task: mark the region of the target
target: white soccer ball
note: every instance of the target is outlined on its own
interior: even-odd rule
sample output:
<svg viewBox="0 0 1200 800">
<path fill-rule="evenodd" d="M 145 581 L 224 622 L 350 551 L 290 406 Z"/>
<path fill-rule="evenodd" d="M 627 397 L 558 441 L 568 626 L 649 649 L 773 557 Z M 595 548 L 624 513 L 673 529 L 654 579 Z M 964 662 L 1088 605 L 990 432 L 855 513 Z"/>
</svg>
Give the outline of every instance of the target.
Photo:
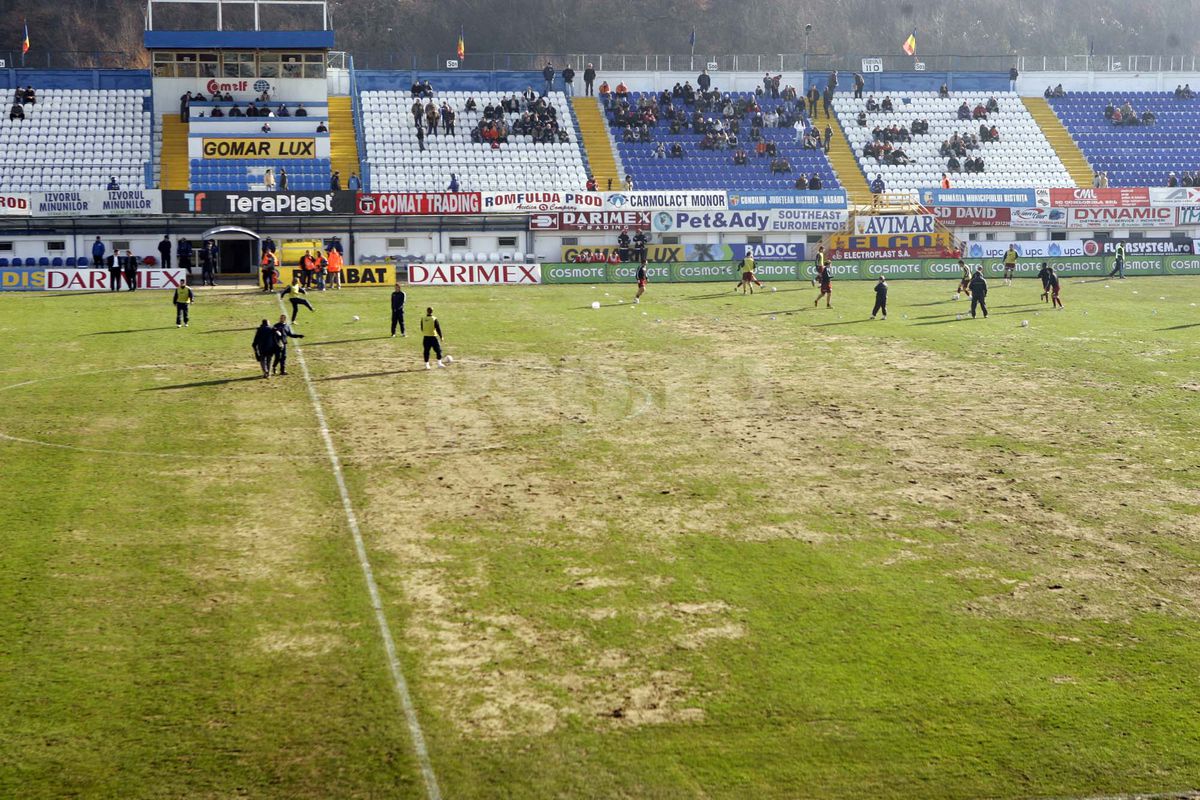
<svg viewBox="0 0 1200 800">
<path fill-rule="evenodd" d="M 772 292 L 777 292 L 777 287 L 772 286 L 771 289 Z"/>
<path fill-rule="evenodd" d="M 448 355 L 446 355 L 443 359 L 445 363 L 453 363 L 454 360 L 452 356 Z"/>
<path fill-rule="evenodd" d="M 353 322 L 357 322 L 360 321 L 360 317 L 358 315 L 354 315 L 352 319 Z"/>
<path fill-rule="evenodd" d="M 597 301 L 593 301 L 591 305 L 592 309 L 596 309 L 597 310 L 601 308 L 601 304 Z"/>
<path fill-rule="evenodd" d="M 1022 327 L 1028 327 L 1029 325 L 1029 321 L 1027 320 L 1023 320 L 1021 324 L 1022 324 Z"/>
<path fill-rule="evenodd" d="M 953 296 L 953 299 L 956 301 L 960 299 L 960 294 L 956 292 Z"/>
<path fill-rule="evenodd" d="M 963 315 L 961 314 L 956 314 L 956 320 L 960 320 L 961 321 L 963 319 Z"/>
</svg>

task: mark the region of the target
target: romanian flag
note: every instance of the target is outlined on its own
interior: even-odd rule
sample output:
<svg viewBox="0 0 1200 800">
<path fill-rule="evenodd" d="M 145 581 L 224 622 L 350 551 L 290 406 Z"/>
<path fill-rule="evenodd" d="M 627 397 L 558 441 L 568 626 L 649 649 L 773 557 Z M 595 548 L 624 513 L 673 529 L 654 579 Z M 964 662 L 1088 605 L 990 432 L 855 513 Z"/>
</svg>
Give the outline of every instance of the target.
<svg viewBox="0 0 1200 800">
<path fill-rule="evenodd" d="M 459 60 L 463 60 L 465 57 L 465 46 L 462 28 L 460 28 L 460 36 L 458 37 L 456 54 Z"/>
<path fill-rule="evenodd" d="M 902 47 L 904 53 L 910 56 L 914 56 L 916 51 L 916 44 L 915 29 L 905 41 Z"/>
<path fill-rule="evenodd" d="M 22 43 L 22 55 L 26 54 L 30 49 L 30 40 L 28 30 L 27 21 L 24 25 L 24 37 Z"/>
</svg>

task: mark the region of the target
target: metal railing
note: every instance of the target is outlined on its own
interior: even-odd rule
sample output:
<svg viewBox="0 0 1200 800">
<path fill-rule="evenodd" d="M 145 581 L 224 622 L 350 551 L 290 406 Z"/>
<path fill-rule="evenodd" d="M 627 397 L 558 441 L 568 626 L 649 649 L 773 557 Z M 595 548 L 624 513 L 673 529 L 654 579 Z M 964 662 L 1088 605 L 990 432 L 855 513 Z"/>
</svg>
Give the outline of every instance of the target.
<svg viewBox="0 0 1200 800">
<path fill-rule="evenodd" d="M 366 149 L 363 116 L 357 82 L 354 60 L 352 56 L 348 59 L 349 85 L 353 125 L 354 125 L 361 188 L 365 192 L 370 192 L 369 174 L 365 168 L 366 162 Z"/>
<path fill-rule="evenodd" d="M 25 55 L 23 64 L 20 50 L 0 50 L 0 58 L 4 63 L 3 69 L 100 69 L 145 69 L 148 63 L 148 56 L 146 52 L 61 50 L 39 48 Z"/>
<path fill-rule="evenodd" d="M 830 53 L 750 54 L 665 53 L 643 54 L 581 53 L 544 52 L 540 53 L 469 53 L 460 61 L 453 52 L 419 54 L 369 51 L 355 54 L 359 69 L 378 69 L 422 71 L 444 71 L 449 61 L 458 61 L 457 69 L 480 71 L 539 71 L 549 59 L 558 70 L 569 63 L 579 74 L 591 62 L 600 73 L 696 71 L 706 68 L 720 72 L 792 73 L 802 71 L 863 71 L 863 59 L 877 59 L 884 71 L 923 72 L 971 71 L 1006 72 L 1014 65 L 1021 71 L 1176 72 L 1198 70 L 1200 59 L 1192 55 L 1075 55 L 1041 56 L 1005 54 L 919 54 L 915 57 L 899 54 L 834 54 Z"/>
</svg>

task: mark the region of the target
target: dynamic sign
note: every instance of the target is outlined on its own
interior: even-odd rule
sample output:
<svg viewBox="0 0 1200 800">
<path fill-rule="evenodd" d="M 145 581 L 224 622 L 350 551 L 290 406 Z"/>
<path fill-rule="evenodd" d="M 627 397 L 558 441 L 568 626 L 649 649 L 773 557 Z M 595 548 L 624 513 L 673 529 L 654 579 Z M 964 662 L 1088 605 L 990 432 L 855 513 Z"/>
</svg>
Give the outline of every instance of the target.
<svg viewBox="0 0 1200 800">
<path fill-rule="evenodd" d="M 1174 227 L 1176 223 L 1176 210 L 1169 207 L 1157 207 L 1075 207 L 1068 209 L 1068 228 L 1144 228 L 1148 227 L 1165 228 Z"/>
<path fill-rule="evenodd" d="M 203 158 L 210 159 L 316 159 L 316 138 L 266 137 L 232 137 L 230 138 L 204 138 L 202 144 Z"/>
<path fill-rule="evenodd" d="M 477 215 L 482 213 L 481 195 L 477 192 L 465 193 L 378 193 L 358 195 L 357 209 L 359 214 L 400 216 L 405 215 L 427 216 L 448 215 Z"/>
<path fill-rule="evenodd" d="M 163 192 L 162 202 L 163 210 L 169 214 L 216 215 L 239 214 L 263 216 L 294 216 L 324 214 L 353 214 L 355 210 L 355 193 L 350 191 L 332 192 L 230 192 L 208 191 L 185 192 L 168 190 Z"/>
<path fill-rule="evenodd" d="M 502 264 L 408 264 L 408 283 L 416 285 L 535 285 L 541 283 L 541 265 L 535 264 L 500 263 Z"/>
</svg>

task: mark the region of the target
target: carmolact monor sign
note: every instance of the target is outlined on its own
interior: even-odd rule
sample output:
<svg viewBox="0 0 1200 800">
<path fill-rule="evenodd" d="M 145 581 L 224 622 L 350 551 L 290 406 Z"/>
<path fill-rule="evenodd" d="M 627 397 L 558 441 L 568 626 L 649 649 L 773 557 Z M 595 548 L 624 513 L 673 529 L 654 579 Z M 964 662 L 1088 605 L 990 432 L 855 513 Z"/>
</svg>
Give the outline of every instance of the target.
<svg viewBox="0 0 1200 800">
<path fill-rule="evenodd" d="M 169 214 L 281 216 L 297 216 L 325 214 L 353 214 L 355 210 L 355 193 L 350 191 L 330 192 L 260 192 L 177 191 L 168 190 L 162 193 L 162 210 Z"/>
<path fill-rule="evenodd" d="M 520 264 L 511 262 L 496 264 L 473 263 L 469 264 L 418 264 L 412 263 L 408 265 L 408 283 L 415 285 L 536 285 L 541 283 L 541 264 Z"/>
<path fill-rule="evenodd" d="M 446 193 L 381 193 L 359 194 L 357 201 L 357 213 L 367 215 L 402 216 L 477 215 L 483 213 L 481 194 L 477 192 Z"/>
<path fill-rule="evenodd" d="M 686 211 L 723 210 L 729 208 L 727 192 L 723 191 L 693 190 L 681 190 L 677 191 L 639 191 L 602 193 L 604 209 L 638 211 L 675 210 Z"/>
</svg>

